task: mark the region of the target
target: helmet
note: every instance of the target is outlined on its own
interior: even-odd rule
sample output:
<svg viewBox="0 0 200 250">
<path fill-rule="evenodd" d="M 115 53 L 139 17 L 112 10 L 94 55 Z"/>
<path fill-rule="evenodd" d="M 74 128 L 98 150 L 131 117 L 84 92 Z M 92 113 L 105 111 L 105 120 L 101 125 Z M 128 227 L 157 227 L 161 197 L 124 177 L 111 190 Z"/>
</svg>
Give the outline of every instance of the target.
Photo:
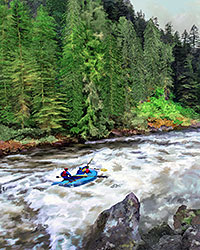
<svg viewBox="0 0 200 250">
<path fill-rule="evenodd" d="M 64 168 L 64 170 L 68 170 L 68 168 Z"/>
</svg>

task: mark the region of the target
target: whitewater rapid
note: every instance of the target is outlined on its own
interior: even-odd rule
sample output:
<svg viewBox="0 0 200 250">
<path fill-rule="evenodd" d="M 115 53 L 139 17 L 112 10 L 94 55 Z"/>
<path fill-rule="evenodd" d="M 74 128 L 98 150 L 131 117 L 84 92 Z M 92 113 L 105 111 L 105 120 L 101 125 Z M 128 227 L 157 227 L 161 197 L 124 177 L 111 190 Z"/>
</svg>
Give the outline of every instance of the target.
<svg viewBox="0 0 200 250">
<path fill-rule="evenodd" d="M 72 145 L 68 147 L 57 149 L 48 148 L 44 149 L 36 149 L 26 153 L 8 156 L 0 159 L 0 182 L 1 186 L 0 203 L 0 249 L 29 249 L 75 250 L 81 244 L 84 234 L 89 226 L 94 223 L 99 213 L 125 198 L 128 193 L 133 192 L 141 202 L 141 227 L 148 229 L 164 220 L 173 225 L 172 217 L 179 206 L 184 204 L 191 208 L 200 208 L 200 184 L 199 180 L 200 174 L 200 135 L 199 130 L 191 131 L 174 132 L 103 140 L 87 142 L 83 145 Z M 51 186 L 64 167 L 68 167 L 71 173 L 75 174 L 78 167 L 86 164 L 93 157 L 90 167 L 99 168 L 99 175 L 105 175 L 109 178 L 98 178 L 93 182 L 74 188 L 68 188 L 57 186 Z M 107 169 L 106 173 L 100 170 Z"/>
</svg>

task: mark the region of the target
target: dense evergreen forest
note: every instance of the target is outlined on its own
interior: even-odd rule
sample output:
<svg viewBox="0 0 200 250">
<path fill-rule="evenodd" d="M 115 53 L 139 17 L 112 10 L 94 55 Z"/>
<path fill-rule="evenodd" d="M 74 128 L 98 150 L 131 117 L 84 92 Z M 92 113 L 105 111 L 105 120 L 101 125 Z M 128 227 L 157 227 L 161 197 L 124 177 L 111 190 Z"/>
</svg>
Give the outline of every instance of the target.
<svg viewBox="0 0 200 250">
<path fill-rule="evenodd" d="M 178 116 L 187 114 L 192 117 L 200 113 L 199 105 L 200 95 L 200 42 L 197 26 L 193 25 L 189 33 L 185 32 L 181 35 L 173 30 L 172 24 L 168 23 L 164 30 L 160 29 L 156 18 L 146 21 L 143 12 L 135 13 L 134 8 L 128 0 L 30 0 L 0 0 L 0 123 L 2 128 L 8 127 L 16 130 L 27 131 L 33 136 L 37 128 L 37 133 L 55 134 L 59 133 L 87 138 L 99 138 L 107 135 L 112 128 L 129 128 L 142 125 L 150 115 L 149 110 L 153 110 L 149 103 L 154 103 L 160 113 L 159 117 L 177 121 Z M 169 102 L 173 103 L 173 114 L 178 113 L 173 117 L 166 114 L 171 108 Z M 163 116 L 161 107 L 165 106 L 165 115 Z"/>
</svg>

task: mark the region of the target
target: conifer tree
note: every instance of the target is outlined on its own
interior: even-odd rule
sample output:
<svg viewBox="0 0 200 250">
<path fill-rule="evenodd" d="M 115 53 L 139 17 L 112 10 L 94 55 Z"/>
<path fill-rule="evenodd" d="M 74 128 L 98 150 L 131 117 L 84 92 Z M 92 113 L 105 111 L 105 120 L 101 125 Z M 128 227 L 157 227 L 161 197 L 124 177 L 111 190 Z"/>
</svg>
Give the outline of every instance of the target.
<svg viewBox="0 0 200 250">
<path fill-rule="evenodd" d="M 187 31 L 185 29 L 181 37 L 181 40 L 183 45 L 183 49 L 185 50 L 186 57 L 191 51 L 191 43 L 189 35 Z"/>
<path fill-rule="evenodd" d="M 200 40 L 198 28 L 196 25 L 193 25 L 190 31 L 189 36 L 189 40 L 192 48 L 197 48 L 200 44 Z"/>
<path fill-rule="evenodd" d="M 181 82 L 180 83 L 181 76 L 183 73 L 185 65 L 185 62 L 187 57 L 187 53 L 183 46 L 181 42 L 181 39 L 178 32 L 176 32 L 174 36 L 174 42 L 175 44 L 173 50 L 174 62 L 172 63 L 173 79 L 173 92 L 175 97 L 174 98 L 177 102 L 178 100 L 178 93 Z"/>
<path fill-rule="evenodd" d="M 133 24 L 124 17 L 119 18 L 118 33 L 118 45 L 121 51 L 122 57 L 121 59 L 123 71 L 123 76 L 124 74 L 123 80 L 126 86 L 126 108 L 127 112 L 130 108 L 130 106 L 137 102 L 143 98 L 144 89 L 143 68 L 143 53 L 141 44 L 136 34 Z"/>
<path fill-rule="evenodd" d="M 68 0 L 61 0 L 57 1 L 53 0 L 46 0 L 45 3 L 46 6 L 48 11 L 49 15 L 53 17 L 56 22 L 57 25 L 56 26 L 59 31 L 62 25 L 63 19 L 63 15 L 65 14 Z M 40 1 L 45 1 L 43 0 L 37 0 Z M 29 1 L 31 0 L 27 0 Z"/>
<path fill-rule="evenodd" d="M 119 59 L 121 55 L 121 51 L 117 45 L 117 41 L 115 37 L 117 36 L 117 28 L 115 24 L 110 24 L 109 31 L 110 29 L 110 33 L 107 35 L 105 43 L 106 43 L 105 52 L 105 61 L 104 72 L 105 74 L 103 79 L 104 85 L 102 93 L 103 107 L 103 111 L 106 116 L 107 117 L 112 118 L 112 120 L 116 121 L 121 120 L 118 118 L 123 115 L 125 108 L 125 85 L 123 81 L 123 77 L 121 63 L 119 63 Z"/>
<path fill-rule="evenodd" d="M 118 21 L 121 16 L 125 16 L 128 19 L 132 21 L 134 20 L 135 16 L 134 10 L 133 8 L 130 0 L 102 0 L 106 13 L 107 11 L 108 17 L 108 18 L 114 21 Z"/>
<path fill-rule="evenodd" d="M 180 84 L 177 93 L 177 97 L 178 101 L 187 106 L 194 108 L 198 107 L 198 111 L 199 109 L 199 102 L 198 97 L 200 84 L 196 81 L 196 76 L 193 69 L 192 64 L 192 56 L 190 55 L 189 54 L 185 62 L 183 74 L 179 77 L 179 80 Z"/>
<path fill-rule="evenodd" d="M 174 43 L 173 30 L 172 24 L 170 22 L 165 25 L 165 28 L 164 32 L 161 30 L 162 35 L 161 36 L 162 40 L 164 43 L 172 45 Z"/>
<path fill-rule="evenodd" d="M 102 100 L 100 96 L 101 91 L 104 85 L 102 82 L 102 77 L 104 73 L 104 55 L 105 23 L 106 25 L 105 13 L 102 6 L 100 5 L 100 1 L 86 1 L 86 5 L 83 6 L 84 10 L 82 16 L 84 21 L 85 27 L 85 45 L 83 51 L 84 62 L 82 67 L 83 75 L 84 88 L 85 104 L 85 111 L 82 118 L 78 124 L 78 128 L 80 131 L 83 137 L 89 136 L 98 137 L 102 136 L 107 131 L 105 126 L 106 120 L 105 116 L 102 111 L 103 107 Z"/>
<path fill-rule="evenodd" d="M 155 90 L 157 86 L 160 86 L 160 77 L 158 73 L 158 69 L 160 61 L 160 56 L 159 58 L 160 52 L 161 44 L 159 31 L 155 26 L 152 20 L 150 19 L 146 27 L 144 34 L 144 58 L 145 70 L 146 90 L 146 95 L 150 95 Z"/>
<path fill-rule="evenodd" d="M 152 20 L 150 20 L 147 25 L 144 35 L 144 63 L 145 67 L 146 89 L 146 93 L 147 95 L 151 95 L 156 89 L 157 88 L 164 88 L 171 85 L 171 64 L 173 60 L 172 52 L 172 48 L 169 44 L 165 44 L 161 41 L 160 37 L 160 33 L 158 29 L 154 24 Z"/>
<path fill-rule="evenodd" d="M 64 107 L 62 107 L 62 101 L 61 101 L 56 88 L 57 66 L 57 44 L 55 38 L 56 36 L 54 19 L 48 15 L 47 11 L 46 11 L 42 5 L 38 10 L 36 18 L 33 23 L 32 36 L 32 43 L 31 48 L 33 68 L 32 77 L 31 79 L 32 83 L 33 107 L 34 121 L 43 129 L 49 132 L 53 129 L 57 129 L 62 127 L 61 124 L 63 121 L 63 111 L 66 111 Z"/>
<path fill-rule="evenodd" d="M 69 111 L 67 114 L 67 123 L 70 128 L 75 128 L 77 124 L 81 118 L 83 113 L 83 84 L 82 79 L 83 81 L 82 70 L 83 61 L 84 37 L 84 29 L 83 24 L 80 17 L 81 13 L 80 6 L 78 0 L 69 0 L 67 9 L 66 18 L 66 25 L 64 34 L 63 45 L 63 56 L 61 60 L 61 67 L 60 76 L 62 83 L 62 89 L 65 96 L 66 102 L 66 106 Z"/>
<path fill-rule="evenodd" d="M 11 68 L 11 72 L 10 76 L 12 80 L 13 96 L 13 100 L 15 107 L 15 113 L 16 121 L 20 124 L 22 128 L 26 125 L 30 116 L 30 76 L 31 68 L 29 59 L 31 58 L 29 49 L 30 43 L 30 36 L 31 20 L 27 11 L 23 3 L 19 0 L 15 0 L 11 2 L 11 11 L 13 26 L 15 30 L 15 38 L 14 45 L 15 43 L 15 48 L 12 53 L 13 58 L 14 57 Z"/>
<path fill-rule="evenodd" d="M 184 30 L 183 34 L 182 35 L 182 41 L 183 45 L 189 44 L 190 42 L 189 35 L 187 31 L 188 30 Z"/>
<path fill-rule="evenodd" d="M 14 36 L 15 32 L 13 26 L 12 17 L 7 5 L 6 2 L 2 1 L 0 3 L 0 121 L 6 124 L 12 124 L 14 121 L 14 115 L 12 107 L 12 83 L 10 73 L 13 60 L 12 52 L 13 52 L 15 48 L 15 44 L 13 44 L 14 40 L 15 40 Z"/>
<path fill-rule="evenodd" d="M 134 22 L 133 22 L 135 30 L 136 30 L 137 35 L 139 38 L 142 44 L 142 48 L 143 48 L 144 42 L 144 31 L 146 27 L 147 23 L 147 21 L 145 19 L 145 15 L 140 9 L 140 11 L 136 13 L 136 16 Z"/>
</svg>

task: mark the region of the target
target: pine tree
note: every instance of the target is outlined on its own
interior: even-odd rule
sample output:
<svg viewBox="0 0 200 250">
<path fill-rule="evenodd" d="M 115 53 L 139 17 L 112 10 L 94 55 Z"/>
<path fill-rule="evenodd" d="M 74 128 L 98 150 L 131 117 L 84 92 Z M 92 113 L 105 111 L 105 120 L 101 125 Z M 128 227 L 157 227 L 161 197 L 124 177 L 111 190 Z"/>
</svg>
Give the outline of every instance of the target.
<svg viewBox="0 0 200 250">
<path fill-rule="evenodd" d="M 198 107 L 199 110 L 199 104 L 198 95 L 200 84 L 196 81 L 195 76 L 195 74 L 192 65 L 192 57 L 193 56 L 189 55 L 186 60 L 184 67 L 184 72 L 179 78 L 180 83 L 181 83 L 177 93 L 177 98 L 183 105 L 188 106 L 194 108 Z"/>
<path fill-rule="evenodd" d="M 104 7 L 109 19 L 110 19 L 113 21 L 118 21 L 120 17 L 124 16 L 128 19 L 132 21 L 135 19 L 135 15 L 133 7 L 131 3 L 131 1 L 127 0 L 102 0 Z"/>
<path fill-rule="evenodd" d="M 175 97 L 175 101 L 178 101 L 180 97 L 179 90 L 181 87 L 182 83 L 181 78 L 182 80 L 184 73 L 185 75 L 185 67 L 187 58 L 190 54 L 191 48 L 189 43 L 188 36 L 187 32 L 185 31 L 181 39 L 178 33 L 175 33 L 174 38 L 174 42 L 175 44 L 173 50 L 174 62 L 172 63 L 173 79 L 174 82 L 173 87 L 173 92 Z M 184 36 L 184 40 L 183 38 Z"/>
<path fill-rule="evenodd" d="M 172 62 L 174 61 L 173 50 L 173 46 L 175 45 L 166 44 L 162 43 L 162 45 L 160 55 L 160 62 L 158 70 L 158 72 L 160 75 L 161 80 L 160 85 L 161 88 L 167 88 L 172 86 Z"/>
<path fill-rule="evenodd" d="M 118 33 L 118 45 L 121 51 L 122 59 L 121 57 L 123 72 L 123 76 L 124 74 L 123 80 L 125 84 L 126 93 L 126 109 L 127 111 L 131 108 L 129 107 L 143 98 L 144 89 L 143 68 L 143 53 L 141 44 L 139 39 L 136 34 L 133 24 L 124 17 L 119 18 Z"/>
<path fill-rule="evenodd" d="M 173 45 L 174 41 L 173 30 L 172 24 L 170 22 L 165 25 L 165 28 L 164 33 L 162 30 L 161 32 L 163 32 L 162 36 L 162 41 L 167 44 Z"/>
<path fill-rule="evenodd" d="M 186 52 L 186 53 L 190 53 L 191 49 L 191 47 L 189 35 L 187 31 L 185 29 L 181 37 L 182 43 L 184 48 Z"/>
<path fill-rule="evenodd" d="M 63 41 L 63 56 L 61 62 L 61 68 L 60 75 L 62 83 L 63 94 L 65 95 L 66 103 L 66 107 L 70 110 L 67 114 L 67 123 L 71 129 L 76 127 L 83 114 L 83 85 L 82 78 L 83 80 L 82 71 L 83 60 L 84 40 L 84 29 L 83 24 L 80 17 L 81 13 L 80 6 L 78 0 L 68 0 L 68 6 L 66 16 L 66 24 L 65 33 Z"/>
<path fill-rule="evenodd" d="M 146 95 L 150 95 L 158 88 L 164 88 L 171 85 L 171 64 L 173 60 L 172 52 L 172 48 L 169 44 L 165 44 L 161 41 L 160 36 L 160 32 L 157 27 L 156 28 L 152 20 L 150 20 L 147 25 L 144 36 L 144 62 L 145 68 L 146 90 Z"/>
<path fill-rule="evenodd" d="M 137 12 L 136 15 L 134 22 L 133 22 L 135 30 L 136 30 L 136 33 L 140 40 L 142 44 L 142 48 L 144 44 L 144 31 L 146 27 L 147 23 L 147 21 L 145 19 L 145 14 L 141 11 L 139 12 Z"/>
<path fill-rule="evenodd" d="M 159 57 L 161 45 L 160 36 L 159 30 L 155 27 L 153 21 L 151 20 L 150 19 L 146 27 L 144 35 L 144 58 L 145 70 L 146 90 L 146 95 L 151 95 L 152 92 L 155 91 L 156 87 L 160 85 L 160 77 L 158 73 L 158 69 L 160 60 L 160 57 Z"/>
<path fill-rule="evenodd" d="M 102 77 L 104 73 L 104 50 L 105 28 L 106 21 L 105 17 L 105 13 L 102 6 L 100 5 L 100 1 L 86 1 L 86 5 L 83 6 L 84 10 L 82 16 L 84 21 L 85 27 L 85 45 L 83 51 L 84 62 L 82 67 L 84 87 L 85 105 L 85 111 L 83 116 L 78 124 L 78 128 L 80 131 L 82 136 L 85 137 L 90 136 L 95 137 L 99 137 L 103 136 L 106 131 L 106 118 L 102 111 L 103 107 L 102 100 L 100 96 L 101 91 L 104 85 L 102 82 Z"/>
<path fill-rule="evenodd" d="M 6 2 L 2 1 L 0 5 L 0 121 L 6 124 L 12 124 L 14 120 L 14 113 L 12 107 L 12 83 L 10 74 L 12 62 L 13 62 L 13 57 L 12 52 L 14 51 L 15 47 L 13 43 L 14 39 L 15 40 L 14 36 L 15 30 L 14 32 L 13 26 L 12 17 L 7 5 Z"/>
<path fill-rule="evenodd" d="M 57 44 L 55 39 L 56 35 L 55 28 L 55 22 L 53 18 L 49 16 L 49 15 L 42 5 L 38 10 L 36 18 L 33 23 L 31 51 L 32 55 L 32 63 L 33 63 L 31 79 L 32 83 L 33 107 L 34 120 L 43 130 L 47 130 L 49 132 L 53 129 L 57 129 L 62 128 L 63 117 L 62 113 L 67 110 L 62 106 L 62 101 L 61 101 L 56 89 L 57 65 Z"/>
<path fill-rule="evenodd" d="M 198 29 L 196 25 L 193 25 L 190 31 L 189 36 L 189 40 L 192 48 L 197 48 L 200 44 L 200 40 L 199 33 Z"/>
<path fill-rule="evenodd" d="M 56 22 L 57 25 L 56 26 L 59 31 L 62 25 L 63 19 L 64 14 L 65 14 L 68 1 L 69 0 L 61 0 L 57 1 L 53 0 L 46 0 L 45 3 L 46 6 L 48 11 L 49 15 L 53 17 Z M 37 0 L 40 1 L 44 1 L 42 0 Z M 27 0 L 25 1 L 29 1 L 31 0 Z"/>
<path fill-rule="evenodd" d="M 103 80 L 104 86 L 101 90 L 101 94 L 103 102 L 103 112 L 107 118 L 108 117 L 116 122 L 120 120 L 119 118 L 123 115 L 125 108 L 125 85 L 123 81 L 123 77 L 121 64 L 119 63 L 119 59 L 121 55 L 121 52 L 117 45 L 117 41 L 115 37 L 117 36 L 117 29 L 115 23 L 113 26 L 110 22 L 110 29 L 109 27 L 110 32 L 107 36 L 105 42 L 106 43 L 104 61 L 105 61 L 104 70 L 104 76 Z"/>
<path fill-rule="evenodd" d="M 30 116 L 30 79 L 29 79 L 31 68 L 29 64 L 30 60 L 30 52 L 29 48 L 30 42 L 30 36 L 31 20 L 25 7 L 20 0 L 15 0 L 11 2 L 11 11 L 13 26 L 15 30 L 15 42 L 14 40 L 15 48 L 12 54 L 13 58 L 14 57 L 11 68 L 11 72 L 10 76 L 12 80 L 13 87 L 13 99 L 15 107 L 15 112 L 16 122 L 21 125 L 22 129 L 26 125 Z"/>
</svg>

